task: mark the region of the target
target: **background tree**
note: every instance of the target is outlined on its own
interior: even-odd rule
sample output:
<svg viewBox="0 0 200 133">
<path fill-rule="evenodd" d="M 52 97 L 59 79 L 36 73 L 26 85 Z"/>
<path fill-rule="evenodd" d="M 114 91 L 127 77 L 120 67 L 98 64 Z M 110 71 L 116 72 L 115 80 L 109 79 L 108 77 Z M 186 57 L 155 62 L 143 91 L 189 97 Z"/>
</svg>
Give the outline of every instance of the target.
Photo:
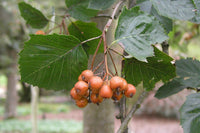
<svg viewBox="0 0 200 133">
<path fill-rule="evenodd" d="M 14 26 L 11 24 L 13 23 L 17 23 L 18 20 L 15 19 L 14 14 L 14 10 L 10 10 L 0 5 L 1 14 L 0 12 L 1 20 L 1 25 L 0 36 L 1 34 L 0 41 L 1 39 L 0 45 L 1 49 L 0 56 L 0 63 L 1 61 L 0 67 L 0 71 L 6 75 L 7 79 L 7 90 L 5 106 L 5 112 L 4 117 L 5 119 L 15 117 L 16 115 L 16 110 L 18 99 L 17 91 L 16 89 L 16 85 L 18 81 L 17 72 L 17 60 L 18 58 L 17 53 L 19 52 L 20 48 L 21 45 L 22 47 L 22 42 L 24 39 L 24 32 L 23 27 L 19 22 L 18 24 Z M 11 28 L 7 25 L 13 26 L 13 27 L 14 28 Z"/>
</svg>

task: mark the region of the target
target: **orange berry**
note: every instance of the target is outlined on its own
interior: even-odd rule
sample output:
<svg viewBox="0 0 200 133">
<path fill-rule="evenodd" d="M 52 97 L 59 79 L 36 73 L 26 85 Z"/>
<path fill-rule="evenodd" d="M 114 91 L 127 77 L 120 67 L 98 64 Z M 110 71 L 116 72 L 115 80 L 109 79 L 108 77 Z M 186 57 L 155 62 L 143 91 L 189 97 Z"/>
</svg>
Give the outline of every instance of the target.
<svg viewBox="0 0 200 133">
<path fill-rule="evenodd" d="M 90 86 L 92 91 L 96 92 L 99 91 L 99 90 L 103 84 L 103 80 L 99 77 L 98 76 L 94 76 L 90 78 L 89 82 L 89 86 Z"/>
<path fill-rule="evenodd" d="M 90 70 L 85 70 L 81 73 L 82 79 L 83 81 L 88 82 L 91 77 L 93 76 L 93 72 Z"/>
<path fill-rule="evenodd" d="M 99 95 L 104 98 L 111 98 L 113 93 L 109 85 L 103 85 L 100 90 Z"/>
<path fill-rule="evenodd" d="M 136 89 L 135 86 L 131 85 L 133 84 L 128 84 L 127 90 L 125 92 L 125 96 L 131 98 L 129 97 L 134 97 L 132 96 L 136 93 Z"/>
<path fill-rule="evenodd" d="M 98 95 L 100 94 L 96 94 L 92 93 L 90 97 L 91 101 L 94 103 L 101 103 L 103 100 L 104 99 L 100 96 Z"/>
<path fill-rule="evenodd" d="M 90 88 L 92 92 L 93 93 L 95 94 L 99 94 L 99 90 L 101 89 L 96 89 Z"/>
<path fill-rule="evenodd" d="M 71 97 L 75 100 L 80 100 L 82 97 L 76 93 L 76 92 L 75 88 L 72 88 L 70 92 Z"/>
<path fill-rule="evenodd" d="M 120 86 L 120 91 L 125 91 L 127 89 L 128 85 L 127 81 L 126 80 L 122 78 L 123 83 L 121 87 Z"/>
<path fill-rule="evenodd" d="M 89 91 L 87 91 L 84 96 L 84 97 L 88 97 L 89 95 Z"/>
<path fill-rule="evenodd" d="M 116 92 L 113 92 L 112 100 L 113 98 L 113 100 L 118 101 L 123 97 L 123 94 L 120 92 L 115 91 Z"/>
<path fill-rule="evenodd" d="M 34 34 L 39 35 L 45 35 L 45 32 L 41 30 L 39 30 Z"/>
<path fill-rule="evenodd" d="M 82 81 L 82 77 L 83 76 L 79 75 L 78 80 L 81 81 Z"/>
<path fill-rule="evenodd" d="M 98 94 L 96 94 L 92 93 L 90 97 L 91 102 L 96 103 L 98 103 L 99 99 L 98 98 Z"/>
<path fill-rule="evenodd" d="M 88 91 L 88 84 L 86 82 L 82 81 L 78 81 L 75 85 L 74 87 L 78 95 L 82 95 L 80 96 L 86 95 L 86 94 Z"/>
<path fill-rule="evenodd" d="M 76 105 L 81 108 L 85 107 L 88 103 L 88 102 L 87 98 L 83 98 L 79 100 L 76 100 Z"/>
<path fill-rule="evenodd" d="M 122 88 L 123 86 L 123 78 L 122 78 L 118 76 L 115 76 L 111 78 L 110 83 L 110 87 L 113 91 L 114 90 L 118 88 Z"/>
</svg>

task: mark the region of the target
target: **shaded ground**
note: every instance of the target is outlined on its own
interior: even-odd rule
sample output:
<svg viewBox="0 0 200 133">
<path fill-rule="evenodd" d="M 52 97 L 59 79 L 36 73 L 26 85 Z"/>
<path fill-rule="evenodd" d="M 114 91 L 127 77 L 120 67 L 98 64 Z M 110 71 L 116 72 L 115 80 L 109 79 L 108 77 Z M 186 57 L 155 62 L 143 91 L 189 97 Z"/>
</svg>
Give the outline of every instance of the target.
<svg viewBox="0 0 200 133">
<path fill-rule="evenodd" d="M 130 133 L 183 133 L 183 131 L 180 125 L 179 126 L 179 121 L 174 119 L 169 119 L 160 117 L 152 116 L 135 116 L 131 121 L 129 125 L 130 131 L 131 129 Z M 46 120 L 47 119 L 63 119 L 68 120 L 66 119 L 71 119 L 79 121 L 82 121 L 83 117 L 83 113 L 82 110 L 73 110 L 68 113 L 53 114 L 47 113 L 45 115 Z M 120 121 L 116 119 L 115 122 L 115 132 L 116 132 L 120 125 Z M 21 117 L 18 119 L 30 119 L 30 116 L 26 116 L 25 117 Z M 42 115 L 38 117 L 41 119 L 42 119 L 43 116 Z"/>
</svg>

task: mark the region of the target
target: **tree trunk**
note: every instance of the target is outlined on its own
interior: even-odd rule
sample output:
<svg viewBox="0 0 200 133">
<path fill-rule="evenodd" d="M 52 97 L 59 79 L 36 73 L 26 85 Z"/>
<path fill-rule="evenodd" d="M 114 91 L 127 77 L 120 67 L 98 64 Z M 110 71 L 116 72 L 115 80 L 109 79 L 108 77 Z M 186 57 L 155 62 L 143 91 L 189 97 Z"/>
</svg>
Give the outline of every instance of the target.
<svg viewBox="0 0 200 133">
<path fill-rule="evenodd" d="M 115 114 L 115 110 L 114 105 L 112 100 L 105 99 L 99 106 L 95 104 L 92 104 L 92 103 L 88 105 L 87 106 L 84 110 L 84 133 L 114 133 L 114 126 Z M 114 20 L 113 23 L 109 29 L 106 35 L 107 42 L 108 46 L 114 39 L 114 33 L 113 29 L 115 29 L 116 22 Z M 98 28 L 102 30 L 108 20 L 109 19 L 103 18 L 98 18 L 94 20 L 97 24 Z M 103 54 L 98 54 L 95 61 L 94 65 L 96 65 L 103 60 Z M 111 14 L 112 10 L 108 11 L 103 12 L 103 14 Z M 119 59 L 119 56 L 114 56 L 114 60 Z M 112 63 L 108 60 L 108 65 Z M 99 72 L 102 71 L 102 68 L 98 70 Z M 111 69 L 113 69 L 113 67 L 108 67 Z M 118 64 L 119 62 L 120 61 L 116 62 Z M 121 65 L 116 65 L 119 66 Z M 120 70 L 119 68 L 118 70 Z"/>
<path fill-rule="evenodd" d="M 9 56 L 13 59 L 13 63 L 9 66 L 8 71 L 6 75 L 7 75 L 7 92 L 6 96 L 5 109 L 4 118 L 6 119 L 16 117 L 17 114 L 16 111 L 18 101 L 18 97 L 16 88 L 17 80 L 17 64 L 16 66 L 17 58 L 17 53 L 14 49 L 10 49 L 8 50 Z"/>
</svg>

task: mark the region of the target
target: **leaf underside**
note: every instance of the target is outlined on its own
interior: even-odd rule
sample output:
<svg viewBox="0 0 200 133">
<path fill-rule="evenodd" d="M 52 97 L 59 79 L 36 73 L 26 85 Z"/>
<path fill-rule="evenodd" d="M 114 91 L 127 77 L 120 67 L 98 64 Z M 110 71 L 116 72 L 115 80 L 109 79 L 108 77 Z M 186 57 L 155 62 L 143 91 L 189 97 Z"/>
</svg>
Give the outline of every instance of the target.
<svg viewBox="0 0 200 133">
<path fill-rule="evenodd" d="M 196 93 L 194 94 L 190 94 L 187 98 L 185 102 L 181 108 L 180 111 L 181 121 L 180 119 L 181 123 L 181 124 L 184 130 L 184 133 L 199 133 L 200 129 L 200 93 Z"/>
<path fill-rule="evenodd" d="M 130 56 L 142 61 L 145 61 L 147 57 L 155 55 L 154 54 L 152 44 L 159 43 L 163 42 L 164 41 L 168 38 L 165 33 L 164 28 L 160 25 L 159 21 L 154 18 L 153 16 L 149 16 L 149 15 L 139 10 L 139 7 L 135 7 L 129 10 L 125 8 L 123 10 L 120 16 L 115 34 L 115 38 L 118 43 L 121 43 L 121 45 L 129 55 Z"/>
<path fill-rule="evenodd" d="M 172 20 L 166 17 L 159 15 L 159 14 L 155 8 L 153 6 L 150 0 L 146 0 L 142 1 L 141 0 L 137 2 L 138 4 L 139 7 L 140 5 L 140 9 L 145 12 L 156 17 L 157 19 L 165 29 L 168 34 L 170 31 L 172 31 L 173 25 L 173 24 Z"/>
<path fill-rule="evenodd" d="M 181 0 L 181 3 L 180 0 L 150 0 L 160 15 L 173 19 L 184 20 L 188 20 L 192 19 L 195 15 L 195 12 L 193 11 L 195 8 L 194 4 L 192 0 Z"/>
</svg>

